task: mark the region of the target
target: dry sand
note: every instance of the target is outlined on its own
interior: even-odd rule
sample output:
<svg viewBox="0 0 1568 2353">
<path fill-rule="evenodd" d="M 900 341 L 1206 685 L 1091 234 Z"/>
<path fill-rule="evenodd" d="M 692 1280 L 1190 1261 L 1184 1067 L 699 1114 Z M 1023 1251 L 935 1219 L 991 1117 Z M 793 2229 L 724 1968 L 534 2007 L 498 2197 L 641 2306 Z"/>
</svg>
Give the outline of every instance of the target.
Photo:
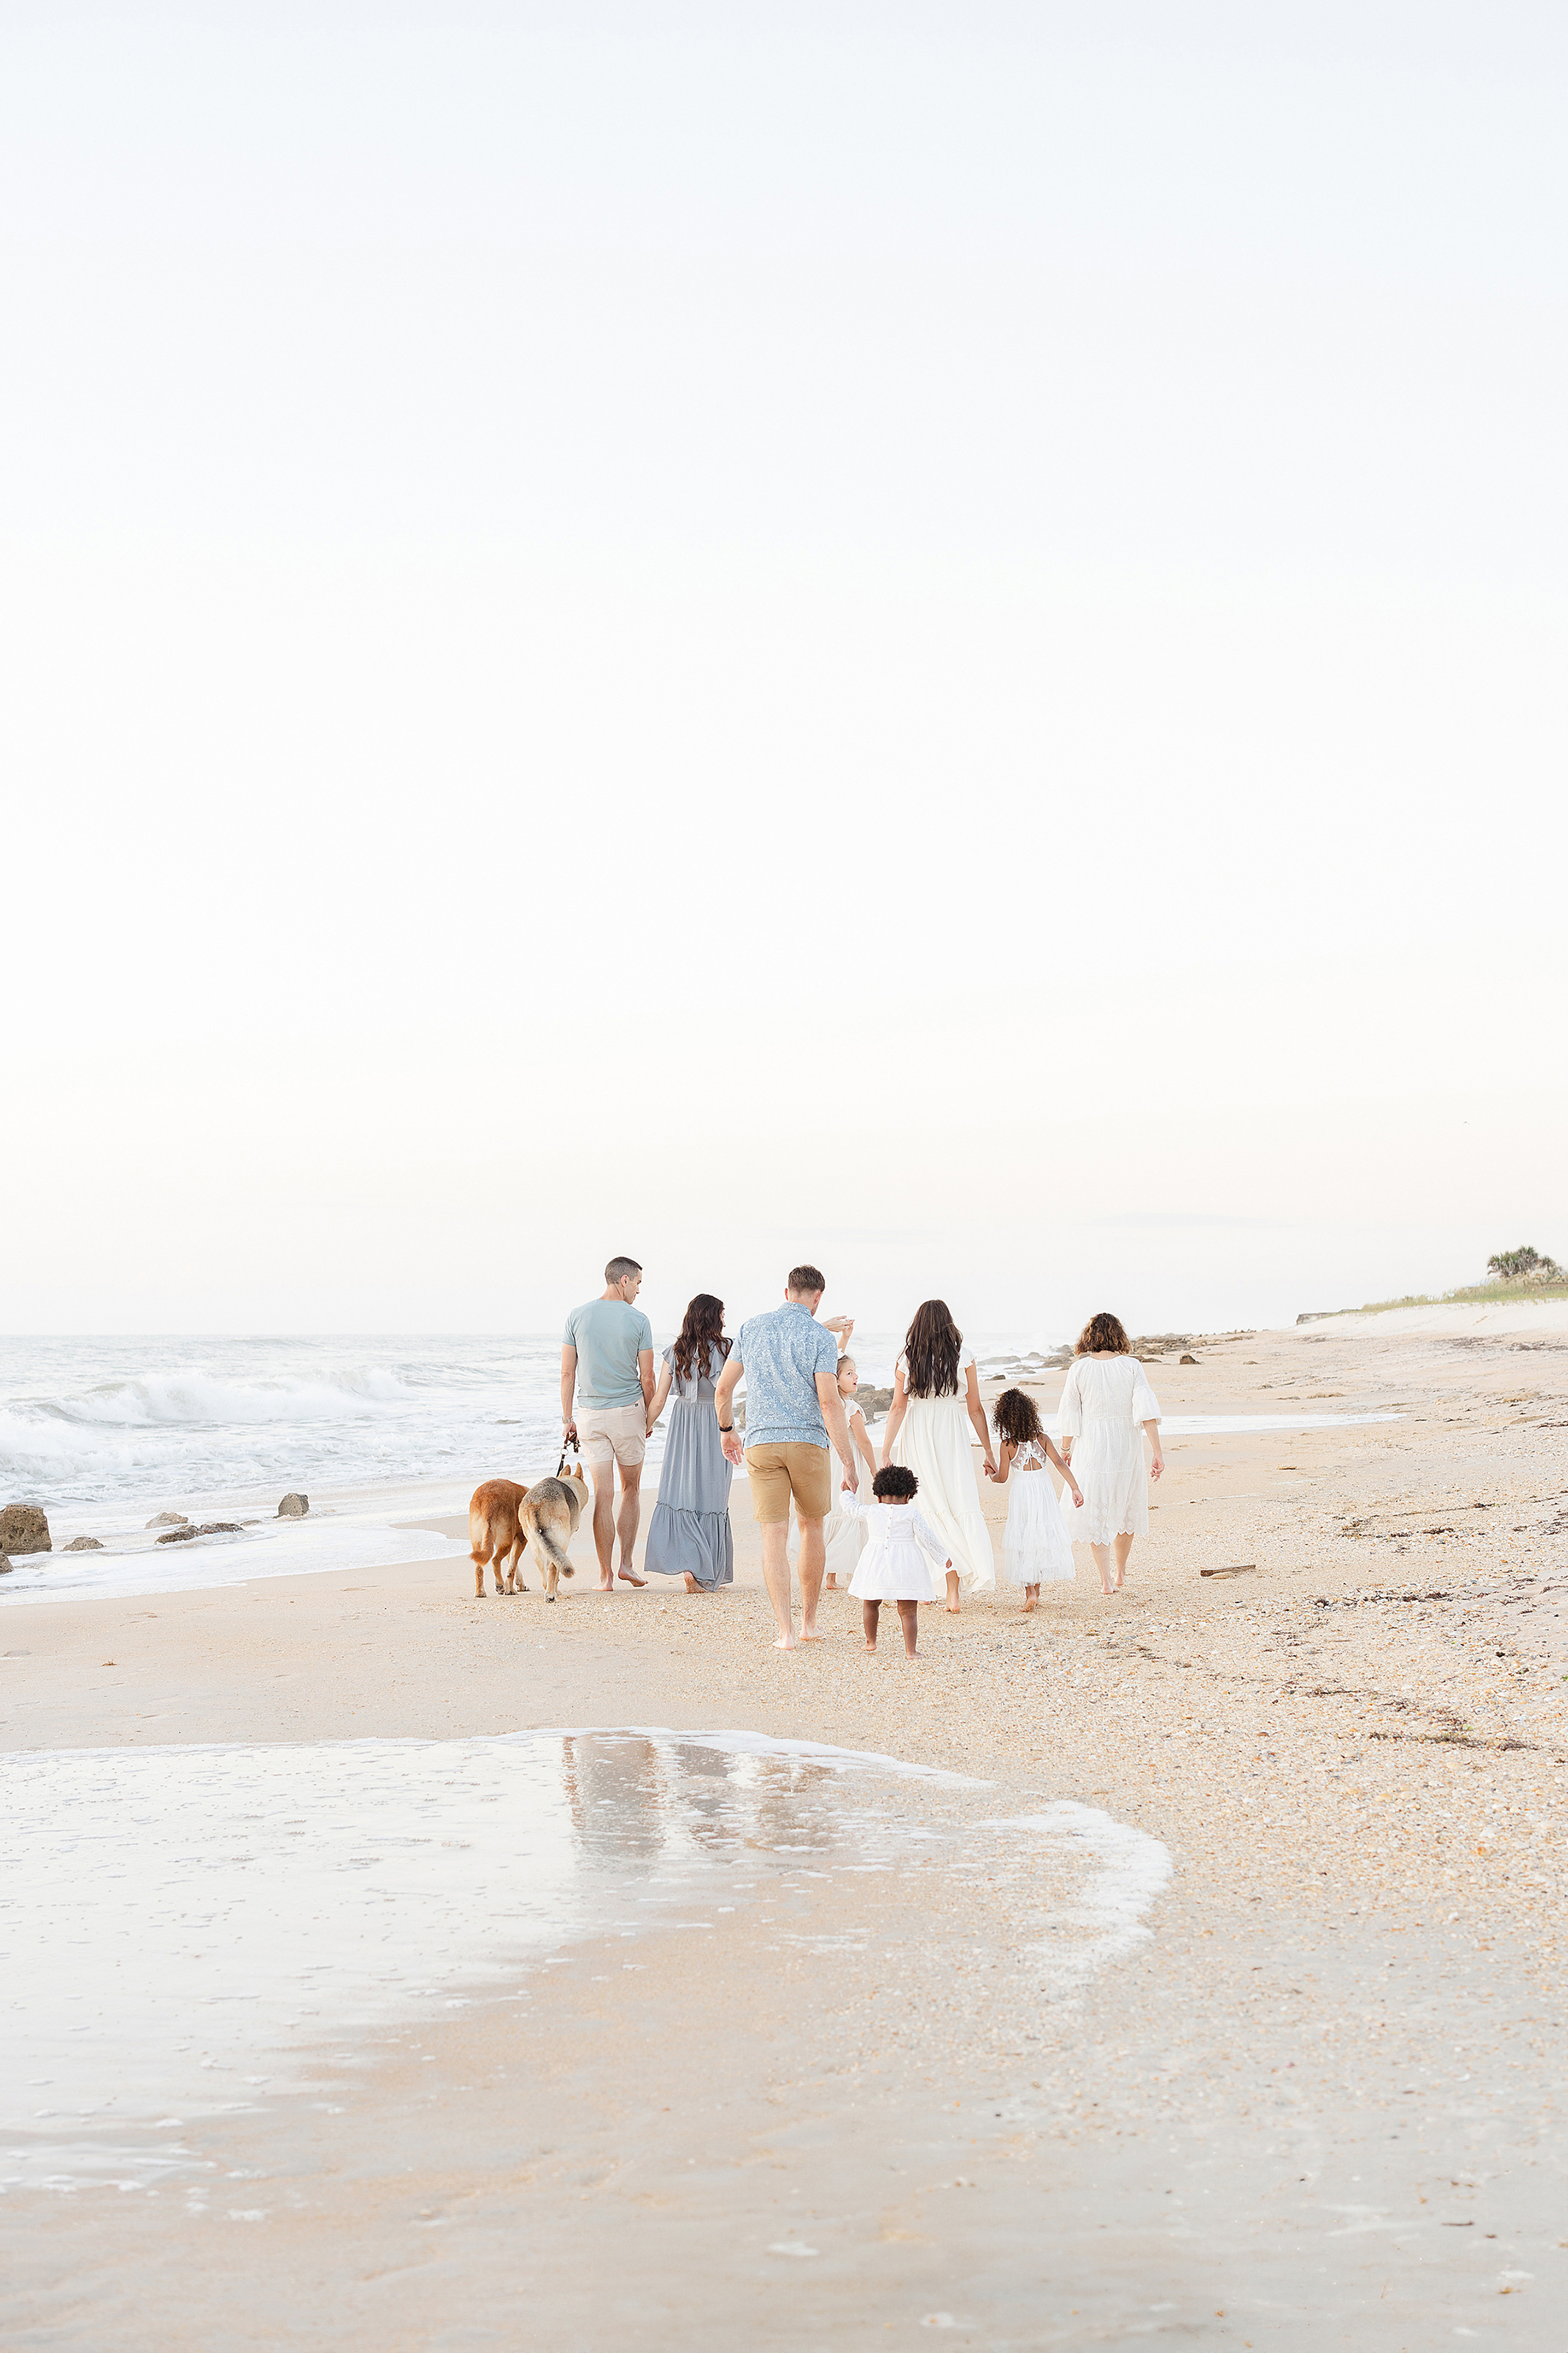
<svg viewBox="0 0 1568 2353">
<path fill-rule="evenodd" d="M 1152 1371 L 1165 1413 L 1399 1412 L 1385 1424 L 1167 1440 L 1168 1471 L 1125 1595 L 1102 1600 L 1081 1547 L 1078 1586 L 1026 1618 L 1012 1590 L 921 1618 L 921 1660 L 862 1653 L 855 1602 L 831 1599 L 821 1648 L 776 1655 L 740 1481 L 734 1592 L 598 1595 L 585 1532 L 564 1599 L 474 1598 L 465 1562 L 271 1581 L 236 1590 L 33 1607 L 7 1618 L 0 1736 L 8 1749 L 489 1733 L 548 1725 L 734 1727 L 867 1749 L 986 1778 L 999 1807 L 1080 1799 L 1166 1842 L 1175 1867 L 1144 1946 L 1076 1993 L 1044 1995 L 1019 1957 L 1018 1886 L 979 1879 L 780 1880 L 778 1944 L 737 1913 L 703 1942 L 652 1932 L 635 1976 L 590 1939 L 532 2006 L 480 2004 L 357 2052 L 326 2103 L 286 2102 L 204 2132 L 203 2159 L 246 2183 L 244 2209 L 100 2190 L 9 2198 L 0 2342 L 8 2348 L 497 2347 L 895 2345 L 928 2327 L 980 2347 L 1180 2344 L 1425 2348 L 1459 2336 L 1539 2348 L 1561 2342 L 1567 2268 L 1559 2028 L 1568 1757 L 1568 1314 L 1542 1307 L 1489 1324 L 1462 1311 L 1421 1310 L 1230 1339 Z M 1007 1496 L 984 1489 L 998 1533 Z"/>
</svg>

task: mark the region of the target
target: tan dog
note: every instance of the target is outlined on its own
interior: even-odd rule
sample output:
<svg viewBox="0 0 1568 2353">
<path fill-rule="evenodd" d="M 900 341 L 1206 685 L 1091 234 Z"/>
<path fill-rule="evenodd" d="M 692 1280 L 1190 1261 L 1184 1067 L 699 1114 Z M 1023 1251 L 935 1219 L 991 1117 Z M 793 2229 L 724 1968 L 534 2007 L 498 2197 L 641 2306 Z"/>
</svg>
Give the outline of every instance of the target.
<svg viewBox="0 0 1568 2353">
<path fill-rule="evenodd" d="M 519 1515 L 520 1529 L 541 1572 L 547 1601 L 555 1602 L 559 1577 L 575 1575 L 566 1549 L 588 1505 L 588 1492 L 579 1466 L 574 1464 L 570 1474 L 542 1479 L 527 1491 Z"/>
<path fill-rule="evenodd" d="M 528 1490 L 515 1481 L 498 1479 L 482 1483 L 474 1493 L 469 1506 L 470 1545 L 476 1577 L 476 1599 L 484 1596 L 484 1567 L 492 1562 L 496 1593 L 526 1588 L 520 1573 L 521 1557 L 527 1537 L 520 1524 L 520 1514 Z"/>
</svg>

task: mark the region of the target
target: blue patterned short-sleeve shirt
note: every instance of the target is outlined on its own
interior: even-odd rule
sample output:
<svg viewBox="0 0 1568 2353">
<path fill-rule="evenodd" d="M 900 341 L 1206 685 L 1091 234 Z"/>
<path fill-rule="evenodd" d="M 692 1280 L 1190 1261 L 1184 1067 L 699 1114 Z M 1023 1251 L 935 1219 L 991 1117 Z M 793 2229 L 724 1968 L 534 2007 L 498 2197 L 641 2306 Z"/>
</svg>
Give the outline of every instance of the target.
<svg viewBox="0 0 1568 2353">
<path fill-rule="evenodd" d="M 836 1335 L 819 1325 L 803 1303 L 786 1300 L 780 1307 L 746 1320 L 737 1337 L 732 1358 L 744 1368 L 746 1394 L 745 1443 L 806 1443 L 826 1448 L 829 1441 L 815 1384 L 817 1372 L 836 1373 L 837 1354 Z"/>
</svg>

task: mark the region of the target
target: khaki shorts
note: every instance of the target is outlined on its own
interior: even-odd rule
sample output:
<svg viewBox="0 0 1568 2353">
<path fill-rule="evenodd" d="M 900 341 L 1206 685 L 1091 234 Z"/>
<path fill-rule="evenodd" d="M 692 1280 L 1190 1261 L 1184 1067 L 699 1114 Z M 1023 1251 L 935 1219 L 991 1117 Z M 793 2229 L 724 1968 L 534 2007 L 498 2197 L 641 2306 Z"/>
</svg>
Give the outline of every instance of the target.
<svg viewBox="0 0 1568 2353">
<path fill-rule="evenodd" d="M 611 1408 L 580 1407 L 574 1416 L 582 1458 L 590 1467 L 607 1468 L 613 1461 L 626 1470 L 642 1464 L 647 1451 L 647 1408 L 641 1401 L 636 1405 Z"/>
<path fill-rule="evenodd" d="M 793 1495 L 797 1519 L 825 1518 L 831 1505 L 830 1449 L 803 1442 L 763 1442 L 746 1449 L 744 1456 L 755 1519 L 760 1525 L 785 1521 Z"/>
</svg>

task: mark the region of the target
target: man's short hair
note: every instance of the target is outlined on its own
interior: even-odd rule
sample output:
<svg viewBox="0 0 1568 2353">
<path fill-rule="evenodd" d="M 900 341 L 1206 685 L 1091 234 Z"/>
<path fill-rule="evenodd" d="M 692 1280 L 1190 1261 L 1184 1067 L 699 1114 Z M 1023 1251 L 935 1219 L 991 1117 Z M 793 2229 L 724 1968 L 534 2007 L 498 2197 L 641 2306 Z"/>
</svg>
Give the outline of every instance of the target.
<svg viewBox="0 0 1568 2353">
<path fill-rule="evenodd" d="M 786 1289 L 793 1293 L 823 1293 L 826 1288 L 825 1278 L 820 1270 L 809 1264 L 804 1264 L 792 1268 L 786 1281 Z"/>
<path fill-rule="evenodd" d="M 631 1275 L 640 1273 L 643 1270 L 638 1262 L 626 1256 L 620 1256 L 611 1259 L 605 1270 L 605 1280 L 608 1285 L 618 1284 Z"/>
<path fill-rule="evenodd" d="M 878 1470 L 872 1482 L 872 1494 L 877 1501 L 910 1500 L 917 1494 L 919 1486 L 918 1479 L 911 1470 L 903 1465 L 890 1464 Z"/>
</svg>

